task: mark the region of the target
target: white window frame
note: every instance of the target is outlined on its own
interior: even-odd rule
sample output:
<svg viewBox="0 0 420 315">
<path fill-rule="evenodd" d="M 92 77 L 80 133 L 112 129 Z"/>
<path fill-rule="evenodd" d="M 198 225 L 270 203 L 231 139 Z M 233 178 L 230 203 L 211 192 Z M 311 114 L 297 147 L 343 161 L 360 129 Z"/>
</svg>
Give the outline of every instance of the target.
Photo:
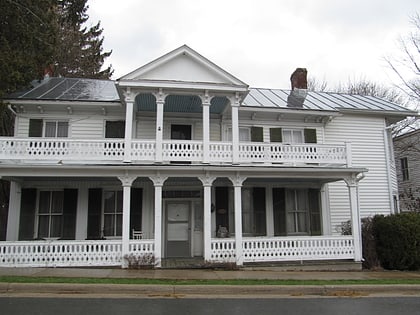
<svg viewBox="0 0 420 315">
<path fill-rule="evenodd" d="M 286 187 L 286 231 L 287 235 L 309 235 L 310 224 L 309 215 L 308 193 L 308 189 L 303 189 L 295 188 L 291 189 Z M 298 221 L 299 223 L 299 214 L 304 214 L 306 230 L 304 231 L 300 231 Z M 299 202 L 298 201 L 299 196 L 297 191 L 302 192 L 301 196 L 305 196 L 304 205 L 304 209 L 299 209 L 298 206 Z M 288 192 L 292 192 L 294 200 L 293 199 L 294 209 L 288 209 L 288 205 L 289 203 L 287 199 L 288 197 Z M 289 214 L 293 215 L 293 222 L 289 222 Z M 289 228 L 290 224 L 293 224 L 293 231 L 290 231 Z"/>
<path fill-rule="evenodd" d="M 304 129 L 285 128 L 283 128 L 282 131 L 282 135 L 283 143 L 288 144 L 303 144 L 305 141 Z M 285 141 L 286 139 L 285 131 L 286 132 L 291 132 L 291 137 L 293 139 L 289 142 Z M 295 133 L 300 133 L 302 141 L 300 142 L 294 141 L 296 140 L 294 134 Z"/>
<path fill-rule="evenodd" d="M 251 127 L 241 127 L 243 126 L 239 127 L 239 142 L 251 142 Z M 228 127 L 227 130 L 227 140 L 225 141 L 232 141 L 232 127 Z M 246 136 L 244 137 L 244 134 Z M 242 138 L 241 136 L 242 134 Z"/>
<path fill-rule="evenodd" d="M 43 127 L 42 134 L 43 132 L 43 137 L 50 138 L 68 138 L 69 136 L 69 121 L 67 120 L 57 120 L 49 119 L 45 120 L 44 118 L 43 123 Z M 59 131 L 58 125 L 61 123 L 66 123 L 67 125 L 66 136 L 64 136 L 58 137 L 58 129 Z M 46 135 L 47 129 L 47 124 L 49 124 L 50 123 L 54 123 L 55 125 L 54 136 L 48 136 Z"/>
<path fill-rule="evenodd" d="M 61 216 L 61 221 L 62 219 L 61 225 L 63 225 L 64 205 L 64 190 L 60 189 L 42 189 L 37 191 L 36 208 L 36 214 L 34 234 L 35 234 L 35 238 L 40 238 L 39 231 L 40 216 L 48 216 L 49 218 L 48 223 L 49 221 L 48 228 L 48 236 L 46 237 L 41 237 L 44 239 L 52 239 L 50 240 L 58 239 L 62 237 L 62 235 L 56 236 L 51 236 L 51 217 L 54 216 Z M 52 193 L 54 192 L 62 192 L 63 194 L 63 201 L 61 209 L 61 213 L 55 213 L 51 212 L 52 208 Z M 49 213 L 40 213 L 40 197 L 42 192 L 48 192 L 49 194 L 50 204 L 50 208 L 48 212 Z M 62 234 L 62 230 L 61 233 L 59 234 Z"/>
<path fill-rule="evenodd" d="M 109 188 L 103 190 L 102 197 L 101 223 L 103 234 L 104 237 L 108 239 L 121 239 L 122 237 L 122 227 L 123 205 L 123 191 L 120 189 L 116 188 L 116 189 Z M 112 192 L 115 194 L 114 205 L 114 212 L 105 213 L 105 197 L 108 192 Z M 110 235 L 105 234 L 105 216 L 108 215 L 112 215 L 113 217 L 113 233 L 114 234 Z M 120 214 L 121 218 L 121 235 L 116 234 L 118 230 L 117 223 L 118 222 L 117 218 Z M 118 205 L 118 193 L 121 193 L 121 210 L 117 209 Z"/>
</svg>

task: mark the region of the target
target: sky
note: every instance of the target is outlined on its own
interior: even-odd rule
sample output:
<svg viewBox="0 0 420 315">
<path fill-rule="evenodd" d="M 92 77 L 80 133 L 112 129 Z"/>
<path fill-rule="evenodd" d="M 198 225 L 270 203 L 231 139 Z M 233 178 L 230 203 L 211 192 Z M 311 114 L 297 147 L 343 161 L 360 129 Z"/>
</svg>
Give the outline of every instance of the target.
<svg viewBox="0 0 420 315">
<path fill-rule="evenodd" d="M 290 89 L 290 74 L 298 67 L 307 68 L 309 77 L 327 83 L 329 88 L 352 81 L 367 80 L 386 85 L 396 81 L 383 57 L 393 57 L 401 51 L 398 45 L 399 37 L 408 35 L 411 29 L 410 17 L 420 10 L 420 0 L 188 0 L 89 0 L 89 20 L 92 25 L 100 21 L 105 39 L 103 46 L 106 51 L 112 50 L 112 54 L 105 62 L 115 69 L 112 79 L 117 79 L 151 61 L 185 44 L 252 87 Z"/>
</svg>

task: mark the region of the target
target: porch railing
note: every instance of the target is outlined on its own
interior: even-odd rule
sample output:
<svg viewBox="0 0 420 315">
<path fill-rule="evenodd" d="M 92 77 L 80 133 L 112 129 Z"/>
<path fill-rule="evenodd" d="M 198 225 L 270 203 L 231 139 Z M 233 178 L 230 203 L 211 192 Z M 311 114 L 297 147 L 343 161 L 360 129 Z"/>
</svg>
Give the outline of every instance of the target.
<svg viewBox="0 0 420 315">
<path fill-rule="evenodd" d="M 354 245 L 353 236 L 321 236 L 317 237 L 306 237 L 262 238 L 243 238 L 243 250 L 244 262 L 280 261 L 309 260 L 325 260 L 350 259 L 354 259 Z"/>
<path fill-rule="evenodd" d="M 94 139 L 90 140 L 59 138 L 24 138 L 0 137 L 0 160 L 55 161 L 67 161 L 88 163 L 92 162 L 97 163 L 110 161 L 122 163 L 124 159 L 128 158 L 133 161 L 154 163 L 156 157 L 156 141 L 133 139 L 129 151 L 125 152 L 124 139 Z M 279 143 L 266 143 L 240 142 L 238 152 L 239 163 L 309 164 L 314 165 L 351 165 L 351 150 L 349 145 L 305 144 L 295 144 L 291 145 Z M 204 156 L 204 148 L 203 141 L 164 140 L 162 144 L 162 161 L 178 161 L 198 163 L 203 162 Z M 233 163 L 233 146 L 231 142 L 209 142 L 208 163 Z"/>
<path fill-rule="evenodd" d="M 121 240 L 100 240 L 78 241 L 63 241 L 43 241 L 11 242 L 0 242 L 0 266 L 7 267 L 72 267 L 95 266 L 121 266 L 122 262 L 122 247 Z M 136 241 L 130 240 L 129 252 L 137 256 L 146 254 L 153 255 L 154 247 L 154 240 L 146 240 Z"/>
</svg>

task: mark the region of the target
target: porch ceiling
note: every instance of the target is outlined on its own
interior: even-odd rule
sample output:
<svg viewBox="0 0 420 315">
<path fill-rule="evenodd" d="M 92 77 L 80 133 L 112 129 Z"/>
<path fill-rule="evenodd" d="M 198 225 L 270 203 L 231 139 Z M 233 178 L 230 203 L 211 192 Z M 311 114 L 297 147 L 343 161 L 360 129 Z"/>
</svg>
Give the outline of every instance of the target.
<svg viewBox="0 0 420 315">
<path fill-rule="evenodd" d="M 194 95 L 170 95 L 166 97 L 164 108 L 164 112 L 198 113 L 202 113 L 202 101 L 198 96 Z M 136 96 L 135 105 L 138 111 L 143 111 L 156 112 L 156 104 L 155 97 L 151 94 L 140 94 Z M 229 103 L 228 99 L 224 97 L 217 96 L 212 98 L 211 103 L 210 109 L 210 113 L 215 114 L 219 114 L 223 112 Z"/>
</svg>

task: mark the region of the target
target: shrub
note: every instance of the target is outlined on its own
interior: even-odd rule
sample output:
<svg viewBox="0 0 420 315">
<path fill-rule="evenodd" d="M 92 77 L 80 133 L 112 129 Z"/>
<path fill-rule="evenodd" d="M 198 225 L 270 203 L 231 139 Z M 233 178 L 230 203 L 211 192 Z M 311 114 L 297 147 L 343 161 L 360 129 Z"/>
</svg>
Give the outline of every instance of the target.
<svg viewBox="0 0 420 315">
<path fill-rule="evenodd" d="M 381 267 L 381 265 L 377 253 L 377 249 L 376 242 L 373 231 L 374 221 L 372 217 L 368 217 L 366 218 L 362 218 L 361 223 L 362 245 L 363 268 L 368 269 L 377 269 Z"/>
<path fill-rule="evenodd" d="M 416 270 L 420 268 L 420 213 L 402 213 L 385 217 L 377 215 L 373 219 L 373 233 L 376 241 L 377 253 L 382 266 L 386 269 L 409 270 Z"/>
</svg>

